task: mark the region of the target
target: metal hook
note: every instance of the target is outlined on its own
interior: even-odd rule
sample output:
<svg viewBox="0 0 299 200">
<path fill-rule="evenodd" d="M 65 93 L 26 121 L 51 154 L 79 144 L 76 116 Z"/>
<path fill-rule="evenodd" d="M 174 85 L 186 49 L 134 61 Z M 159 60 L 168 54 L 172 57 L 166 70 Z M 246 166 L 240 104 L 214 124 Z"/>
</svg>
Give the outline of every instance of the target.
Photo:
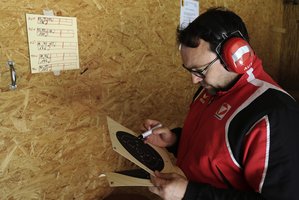
<svg viewBox="0 0 299 200">
<path fill-rule="evenodd" d="M 10 70 L 11 80 L 11 84 L 9 85 L 11 90 L 13 90 L 17 88 L 16 81 L 17 80 L 15 68 L 14 66 L 15 64 L 12 60 L 8 60 L 7 63 L 8 66 Z"/>
</svg>

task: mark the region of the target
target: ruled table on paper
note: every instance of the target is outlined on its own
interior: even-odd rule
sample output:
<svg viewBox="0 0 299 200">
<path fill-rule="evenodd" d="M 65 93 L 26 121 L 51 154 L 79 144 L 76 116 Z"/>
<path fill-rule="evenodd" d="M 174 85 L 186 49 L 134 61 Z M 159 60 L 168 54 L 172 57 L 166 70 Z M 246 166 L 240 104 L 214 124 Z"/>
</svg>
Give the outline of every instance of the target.
<svg viewBox="0 0 299 200">
<path fill-rule="evenodd" d="M 30 58 L 31 73 L 37 73 L 55 71 L 66 70 L 79 69 L 79 59 L 78 42 L 77 25 L 77 21 L 75 17 L 69 17 L 51 16 L 30 14 L 26 14 L 27 29 Z"/>
</svg>

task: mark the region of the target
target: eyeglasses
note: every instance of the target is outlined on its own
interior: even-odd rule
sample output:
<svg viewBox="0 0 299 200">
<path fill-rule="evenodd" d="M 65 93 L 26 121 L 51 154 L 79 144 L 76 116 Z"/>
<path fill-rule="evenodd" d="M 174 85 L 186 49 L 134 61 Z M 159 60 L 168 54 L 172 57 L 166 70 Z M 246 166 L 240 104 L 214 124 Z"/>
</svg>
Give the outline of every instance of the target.
<svg viewBox="0 0 299 200">
<path fill-rule="evenodd" d="M 182 63 L 182 67 L 194 75 L 201 78 L 204 78 L 206 73 L 208 69 L 218 58 L 217 56 L 216 58 L 212 60 L 212 61 L 207 64 L 203 65 L 199 67 L 195 67 L 198 68 L 203 68 L 201 69 L 194 69 L 194 67 L 187 67 L 183 64 Z"/>
</svg>

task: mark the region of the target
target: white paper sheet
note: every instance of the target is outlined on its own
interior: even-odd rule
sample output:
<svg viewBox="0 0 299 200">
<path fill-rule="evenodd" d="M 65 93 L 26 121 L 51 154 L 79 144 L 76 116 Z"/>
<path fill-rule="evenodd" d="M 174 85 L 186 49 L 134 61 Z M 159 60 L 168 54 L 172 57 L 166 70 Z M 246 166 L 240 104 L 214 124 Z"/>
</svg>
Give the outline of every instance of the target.
<svg viewBox="0 0 299 200">
<path fill-rule="evenodd" d="M 183 29 L 188 26 L 188 24 L 192 22 L 197 16 L 198 18 L 199 12 L 199 0 L 181 0 L 180 25 L 180 29 Z"/>
<path fill-rule="evenodd" d="M 50 16 L 30 14 L 26 14 L 27 27 L 29 48 L 30 54 L 31 73 L 36 73 L 65 70 L 79 69 L 78 35 L 77 34 L 77 23 L 76 18 L 72 17 L 68 17 Z"/>
</svg>

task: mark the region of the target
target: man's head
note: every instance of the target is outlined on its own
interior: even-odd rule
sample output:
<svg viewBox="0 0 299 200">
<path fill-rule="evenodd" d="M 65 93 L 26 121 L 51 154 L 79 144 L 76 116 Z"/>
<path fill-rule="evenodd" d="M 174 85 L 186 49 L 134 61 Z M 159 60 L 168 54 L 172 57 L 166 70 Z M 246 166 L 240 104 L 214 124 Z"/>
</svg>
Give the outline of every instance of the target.
<svg viewBox="0 0 299 200">
<path fill-rule="evenodd" d="M 222 48 L 225 45 L 230 44 L 229 48 L 226 47 L 225 52 L 230 55 L 232 49 L 236 49 L 236 44 L 231 45 L 229 42 L 233 39 L 238 41 L 237 49 L 239 48 L 238 54 L 242 56 L 241 63 L 246 60 L 242 59 L 249 56 L 250 61 L 248 65 L 250 68 L 252 61 L 252 54 L 254 54 L 247 42 L 249 39 L 245 25 L 240 17 L 234 13 L 223 8 L 213 8 L 202 14 L 191 23 L 183 30 L 178 29 L 177 36 L 178 41 L 182 47 L 181 52 L 183 63 L 183 67 L 192 73 L 192 79 L 193 83 L 199 83 L 206 88 L 212 93 L 218 90 L 225 89 L 230 86 L 233 81 L 237 79 L 238 74 L 244 73 L 245 70 L 239 72 L 236 70 L 229 70 L 231 63 L 235 64 L 234 61 L 224 62 Z M 230 57 L 234 60 L 234 55 Z M 245 48 L 242 46 L 246 43 Z M 250 50 L 248 55 L 247 50 Z"/>
<path fill-rule="evenodd" d="M 245 25 L 241 18 L 233 12 L 228 10 L 224 8 L 212 8 L 208 10 L 202 14 L 198 17 L 183 30 L 178 29 L 177 33 L 177 37 L 178 43 L 188 47 L 194 47 L 192 48 L 198 47 L 199 43 L 199 39 L 202 39 L 209 43 L 212 51 L 216 53 L 216 48 L 219 43 L 223 42 L 224 38 L 223 39 L 224 35 L 228 35 L 236 31 L 240 31 L 246 41 L 249 42 L 249 38 L 247 30 Z"/>
</svg>

